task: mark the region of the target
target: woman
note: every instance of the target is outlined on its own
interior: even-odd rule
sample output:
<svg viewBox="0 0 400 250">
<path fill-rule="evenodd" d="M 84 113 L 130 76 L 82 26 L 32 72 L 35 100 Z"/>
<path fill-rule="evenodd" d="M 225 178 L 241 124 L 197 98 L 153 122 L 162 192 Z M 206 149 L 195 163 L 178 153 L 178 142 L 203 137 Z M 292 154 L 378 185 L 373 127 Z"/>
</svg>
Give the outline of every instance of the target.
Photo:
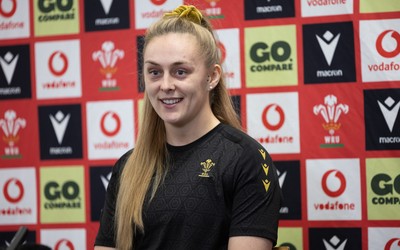
<svg viewBox="0 0 400 250">
<path fill-rule="evenodd" d="M 145 38 L 143 76 L 145 88 L 143 117 L 135 149 L 122 156 L 113 169 L 113 174 L 107 192 L 106 200 L 95 245 L 95 249 L 212 249 L 271 249 L 276 242 L 281 193 L 277 180 L 276 170 L 266 150 L 254 140 L 240 130 L 241 126 L 232 104 L 223 79 L 218 50 L 211 25 L 194 6 L 182 5 L 148 28 Z"/>
</svg>

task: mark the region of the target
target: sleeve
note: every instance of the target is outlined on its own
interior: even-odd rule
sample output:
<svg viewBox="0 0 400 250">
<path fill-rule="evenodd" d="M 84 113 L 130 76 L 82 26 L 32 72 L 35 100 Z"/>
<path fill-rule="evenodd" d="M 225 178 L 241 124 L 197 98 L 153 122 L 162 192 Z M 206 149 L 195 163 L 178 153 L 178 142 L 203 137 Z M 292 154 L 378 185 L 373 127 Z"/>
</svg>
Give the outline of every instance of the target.
<svg viewBox="0 0 400 250">
<path fill-rule="evenodd" d="M 232 212 L 232 218 L 230 230 L 230 236 L 254 236 L 266 238 L 272 241 L 274 245 L 276 244 L 279 218 L 279 210 L 281 205 L 282 195 L 278 180 L 277 172 L 271 158 L 265 149 L 257 143 L 257 147 L 246 147 L 240 157 L 236 166 L 234 177 Z"/>
<path fill-rule="evenodd" d="M 109 184 L 107 188 L 104 206 L 101 212 L 100 221 L 100 225 L 95 241 L 94 245 L 96 246 L 115 247 L 115 227 L 114 223 L 115 211 L 115 206 L 117 197 L 119 181 L 119 177 L 122 170 L 131 151 L 122 156 L 115 164 L 112 171 L 112 175 Z"/>
</svg>

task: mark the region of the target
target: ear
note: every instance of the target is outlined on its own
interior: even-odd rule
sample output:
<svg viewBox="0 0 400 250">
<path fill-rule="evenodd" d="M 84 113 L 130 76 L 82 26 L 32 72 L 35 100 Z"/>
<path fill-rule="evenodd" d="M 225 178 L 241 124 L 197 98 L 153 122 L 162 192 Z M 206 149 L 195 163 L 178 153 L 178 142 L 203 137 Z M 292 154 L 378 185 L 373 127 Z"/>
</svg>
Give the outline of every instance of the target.
<svg viewBox="0 0 400 250">
<path fill-rule="evenodd" d="M 210 76 L 209 81 L 210 89 L 214 89 L 218 84 L 221 78 L 222 70 L 220 65 L 218 64 L 214 64 L 210 72 Z"/>
</svg>

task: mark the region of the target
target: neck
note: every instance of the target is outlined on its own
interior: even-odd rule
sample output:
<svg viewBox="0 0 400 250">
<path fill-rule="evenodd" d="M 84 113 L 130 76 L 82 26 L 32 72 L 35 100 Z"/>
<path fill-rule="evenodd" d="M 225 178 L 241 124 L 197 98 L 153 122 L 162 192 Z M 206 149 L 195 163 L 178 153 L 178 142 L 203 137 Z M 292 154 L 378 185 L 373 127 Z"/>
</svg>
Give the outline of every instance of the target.
<svg viewBox="0 0 400 250">
<path fill-rule="evenodd" d="M 187 124 L 181 127 L 178 127 L 170 124 L 166 124 L 167 141 L 170 145 L 177 146 L 181 146 L 186 145 L 200 138 L 217 126 L 220 122 L 213 114 L 212 117 L 203 122 L 194 121 L 193 124 Z"/>
</svg>

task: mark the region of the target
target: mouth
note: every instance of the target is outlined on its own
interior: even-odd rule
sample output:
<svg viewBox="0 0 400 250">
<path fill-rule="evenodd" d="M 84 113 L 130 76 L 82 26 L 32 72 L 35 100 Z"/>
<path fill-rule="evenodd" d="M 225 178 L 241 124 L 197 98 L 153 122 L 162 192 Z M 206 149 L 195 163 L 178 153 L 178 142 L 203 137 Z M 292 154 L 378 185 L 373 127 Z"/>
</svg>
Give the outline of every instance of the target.
<svg viewBox="0 0 400 250">
<path fill-rule="evenodd" d="M 164 104 L 168 105 L 172 105 L 180 102 L 184 99 L 182 98 L 169 98 L 167 99 L 161 99 L 160 101 Z"/>
</svg>

